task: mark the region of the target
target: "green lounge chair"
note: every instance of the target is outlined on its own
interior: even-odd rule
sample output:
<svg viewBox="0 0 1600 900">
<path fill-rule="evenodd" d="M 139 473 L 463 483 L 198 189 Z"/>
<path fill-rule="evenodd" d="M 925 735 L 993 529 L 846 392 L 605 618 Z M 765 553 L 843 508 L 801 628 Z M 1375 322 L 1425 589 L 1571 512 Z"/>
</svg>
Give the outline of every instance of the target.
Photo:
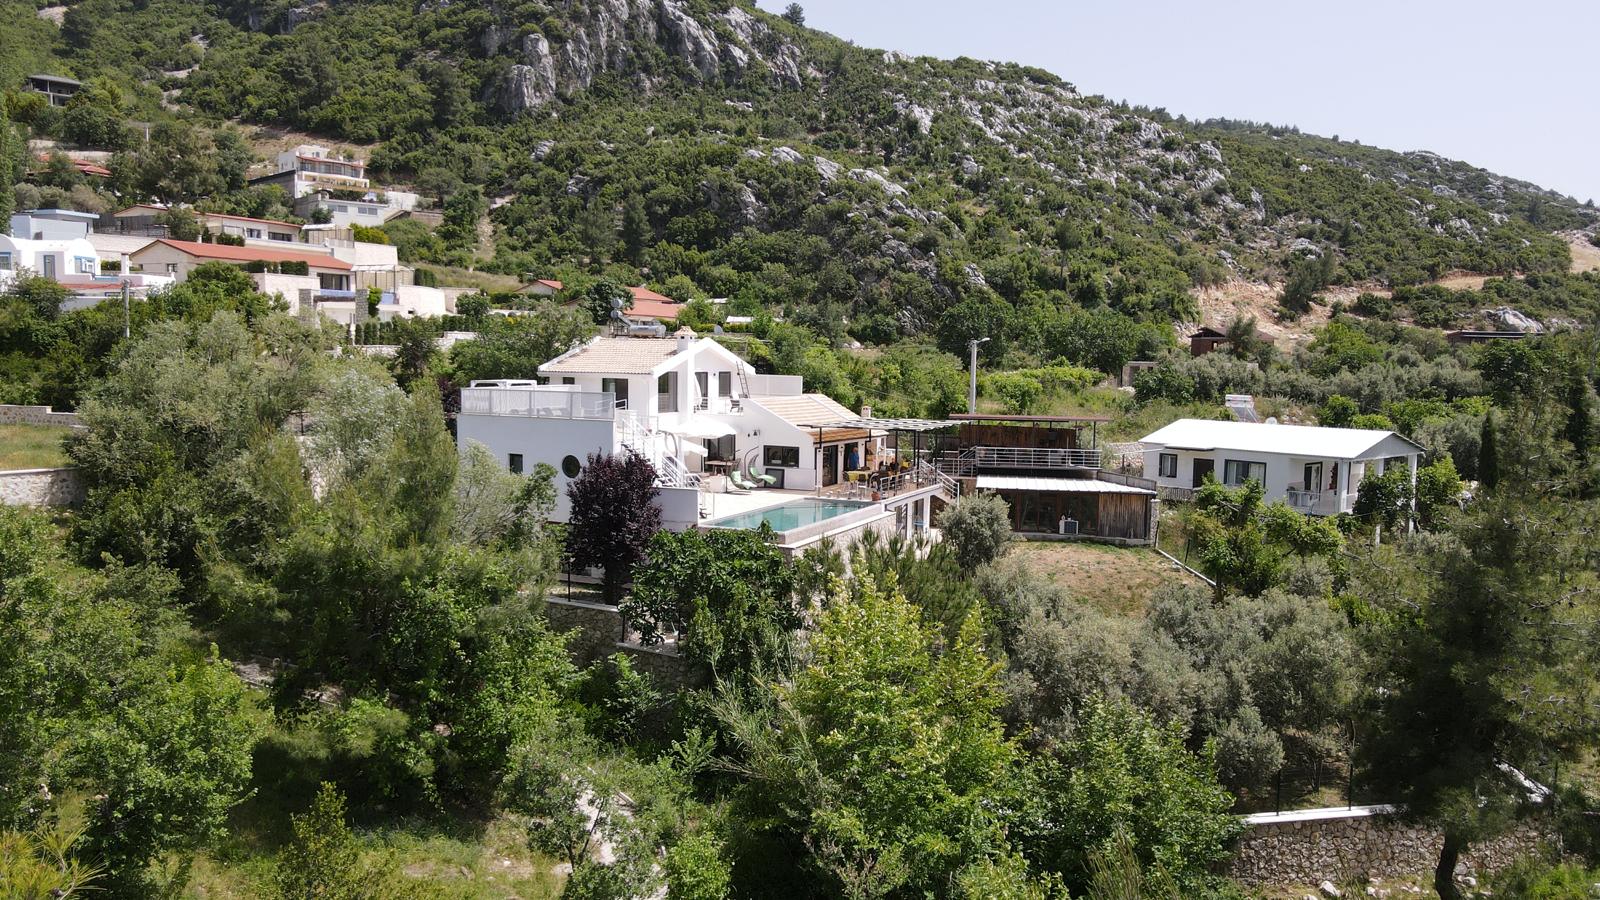
<svg viewBox="0 0 1600 900">
<path fill-rule="evenodd" d="M 747 476 L 753 487 L 758 486 L 771 486 L 775 484 L 777 479 L 773 476 L 759 472 L 752 466 L 747 471 Z"/>
<path fill-rule="evenodd" d="M 737 469 L 731 470 L 727 476 L 736 493 L 747 493 L 754 489 L 755 486 L 744 480 Z"/>
</svg>

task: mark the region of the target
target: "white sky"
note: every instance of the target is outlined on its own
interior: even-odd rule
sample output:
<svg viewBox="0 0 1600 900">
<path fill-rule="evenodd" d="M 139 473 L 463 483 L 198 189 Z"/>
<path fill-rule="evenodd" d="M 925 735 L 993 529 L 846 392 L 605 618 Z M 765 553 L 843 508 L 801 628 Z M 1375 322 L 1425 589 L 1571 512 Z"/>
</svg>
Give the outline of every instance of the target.
<svg viewBox="0 0 1600 900">
<path fill-rule="evenodd" d="M 1017 62 L 1046 68 L 1087 92 L 1198 118 L 1223 116 L 1299 126 L 1304 131 L 1399 150 L 1424 149 L 1576 196 L 1600 200 L 1600 0 L 1346 0 L 1316 5 L 1275 0 L 1231 0 L 1208 3 L 1178 0 L 981 0 L 809 0 L 803 3 L 808 25 L 864 46 L 946 58 L 961 56 Z M 788 0 L 758 0 L 762 8 L 781 12 Z"/>
</svg>

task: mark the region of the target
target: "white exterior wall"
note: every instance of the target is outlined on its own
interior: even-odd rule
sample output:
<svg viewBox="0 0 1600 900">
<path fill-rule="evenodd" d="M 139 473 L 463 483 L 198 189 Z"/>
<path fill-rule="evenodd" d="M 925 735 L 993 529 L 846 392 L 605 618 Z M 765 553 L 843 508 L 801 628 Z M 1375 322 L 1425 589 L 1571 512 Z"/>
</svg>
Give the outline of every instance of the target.
<svg viewBox="0 0 1600 900">
<path fill-rule="evenodd" d="M 52 259 L 48 269 L 56 279 L 93 277 L 98 275 L 100 258 L 93 244 L 86 238 L 63 240 L 31 240 L 0 234 L 0 254 L 10 254 L 9 268 L 0 269 L 0 283 L 9 283 L 20 269 L 26 268 L 41 276 L 47 272 L 46 256 Z M 78 260 L 87 260 L 87 271 L 81 270 Z"/>
<path fill-rule="evenodd" d="M 461 414 L 457 420 L 457 441 L 460 448 L 470 441 L 478 441 L 487 447 L 502 466 L 508 465 L 508 454 L 519 453 L 524 456 L 524 473 L 530 473 L 534 465 L 541 462 L 551 465 L 556 471 L 553 482 L 556 490 L 556 504 L 551 516 L 552 521 L 566 522 L 571 511 L 565 490 L 571 480 L 560 469 L 565 456 L 572 455 L 585 465 L 589 455 L 595 453 L 614 454 L 616 446 L 612 420 L 552 418 Z"/>
<path fill-rule="evenodd" d="M 281 296 L 288 304 L 290 315 L 299 313 L 300 290 L 319 290 L 319 279 L 314 275 L 290 275 L 275 273 L 254 273 L 250 276 L 262 294 Z"/>
<path fill-rule="evenodd" d="M 347 246 L 336 244 L 327 245 L 326 249 L 335 257 L 356 266 L 365 267 L 393 268 L 399 265 L 396 247 L 392 245 L 353 241 Z M 321 242 L 308 241 L 312 246 Z"/>
<path fill-rule="evenodd" d="M 428 318 L 446 315 L 449 311 L 444 293 L 437 288 L 414 285 L 398 285 L 394 292 L 396 305 L 401 312 L 412 316 Z"/>
<path fill-rule="evenodd" d="M 1194 488 L 1194 464 L 1196 459 L 1214 460 L 1213 476 L 1221 483 L 1225 475 L 1225 460 L 1234 460 L 1265 463 L 1264 503 L 1287 499 L 1289 488 L 1320 492 L 1324 495 L 1321 502 L 1308 511 L 1318 514 L 1329 514 L 1352 509 L 1360 484 L 1368 470 L 1383 472 L 1383 458 L 1349 460 L 1298 456 L 1237 450 L 1198 452 L 1194 451 L 1151 449 L 1144 452 L 1144 477 L 1152 479 L 1161 487 Z M 1159 458 L 1167 452 L 1177 456 L 1177 477 L 1160 477 Z M 1323 468 L 1320 484 L 1304 485 L 1304 466 L 1321 462 Z M 1418 453 L 1399 454 L 1414 473 L 1418 463 Z M 1337 478 L 1331 491 L 1328 486 L 1336 474 Z M 1337 500 L 1342 494 L 1343 502 Z"/>
</svg>

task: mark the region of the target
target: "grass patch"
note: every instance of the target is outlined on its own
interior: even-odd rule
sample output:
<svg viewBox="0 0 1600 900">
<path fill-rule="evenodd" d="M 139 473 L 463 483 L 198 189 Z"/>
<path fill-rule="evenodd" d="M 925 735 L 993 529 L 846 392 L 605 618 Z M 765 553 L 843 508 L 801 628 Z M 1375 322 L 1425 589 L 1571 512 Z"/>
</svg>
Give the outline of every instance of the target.
<svg viewBox="0 0 1600 900">
<path fill-rule="evenodd" d="M 1110 615 L 1137 618 L 1143 617 L 1149 598 L 1158 587 L 1170 583 L 1200 583 L 1148 548 L 1122 547 L 1101 544 L 1035 541 L 1015 544 L 1009 555 L 1032 571 L 1058 584 L 1076 597 Z"/>
<path fill-rule="evenodd" d="M 440 287 L 464 287 L 493 292 L 513 291 L 522 283 L 517 277 L 456 267 L 428 264 L 415 264 L 415 268 L 429 270 L 433 272 Z"/>
<path fill-rule="evenodd" d="M 44 425 L 0 425 L 0 470 L 61 467 L 69 462 L 61 442 L 73 431 L 68 427 Z"/>
</svg>

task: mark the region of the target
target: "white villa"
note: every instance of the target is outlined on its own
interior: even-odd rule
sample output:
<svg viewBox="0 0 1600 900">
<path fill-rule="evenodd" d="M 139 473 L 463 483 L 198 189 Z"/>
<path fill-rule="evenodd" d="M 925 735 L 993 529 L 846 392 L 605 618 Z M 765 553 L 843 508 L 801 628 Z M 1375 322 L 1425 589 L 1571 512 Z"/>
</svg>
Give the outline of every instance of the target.
<svg viewBox="0 0 1600 900">
<path fill-rule="evenodd" d="M 1392 466 L 1406 465 L 1414 485 L 1422 446 L 1391 431 L 1210 420 L 1181 419 L 1143 437 L 1145 474 L 1162 488 L 1185 490 L 1198 488 L 1208 475 L 1232 487 L 1253 479 L 1264 485 L 1266 501 L 1284 500 L 1301 512 L 1320 516 L 1353 511 L 1362 479 L 1370 472 L 1382 473 Z"/>
<path fill-rule="evenodd" d="M 128 253 L 115 250 L 104 253 L 95 243 L 90 228 L 97 217 L 93 214 L 59 209 L 42 209 L 15 214 L 10 219 L 10 234 L 0 234 L 0 289 L 4 289 L 25 270 L 57 282 L 73 294 L 62 306 L 63 310 L 79 309 L 121 295 L 125 284 L 131 297 L 145 297 L 150 290 L 172 284 L 174 279 L 164 274 L 136 272 L 130 268 Z M 102 272 L 102 261 L 117 263 L 116 272 Z"/>
<path fill-rule="evenodd" d="M 952 502 L 959 488 L 924 457 L 922 433 L 952 426 L 950 422 L 875 419 L 857 415 L 824 395 L 804 392 L 798 376 L 764 375 L 722 345 L 684 328 L 670 339 L 601 335 L 537 367 L 538 380 L 479 381 L 463 390 L 457 424 L 458 443 L 481 442 L 513 472 L 528 472 L 539 461 L 555 467 L 558 502 L 553 519 L 567 520 L 566 486 L 580 474 L 590 454 L 640 453 L 656 467 L 664 525 L 679 530 L 713 521 L 723 527 L 754 528 L 763 518 L 781 533 L 780 544 L 791 549 L 822 537 L 864 527 L 909 534 L 928 528 L 935 498 Z"/>
</svg>

